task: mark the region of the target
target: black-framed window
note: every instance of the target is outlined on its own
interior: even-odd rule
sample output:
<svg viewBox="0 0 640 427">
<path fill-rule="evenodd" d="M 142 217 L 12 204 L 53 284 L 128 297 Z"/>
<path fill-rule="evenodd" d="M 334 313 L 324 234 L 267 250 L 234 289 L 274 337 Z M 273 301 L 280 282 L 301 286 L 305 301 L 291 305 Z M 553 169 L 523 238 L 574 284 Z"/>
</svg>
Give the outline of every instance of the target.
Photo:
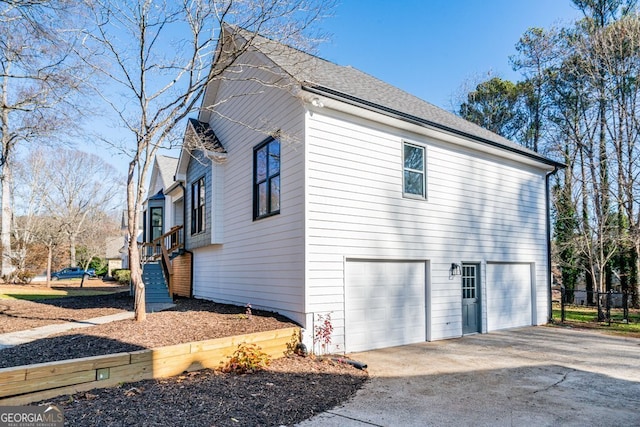
<svg viewBox="0 0 640 427">
<path fill-rule="evenodd" d="M 254 148 L 254 183 L 253 187 L 254 197 L 254 219 L 259 219 L 279 213 L 280 209 L 280 142 L 274 138 L 269 138 Z"/>
<path fill-rule="evenodd" d="M 162 236 L 163 232 L 163 207 L 150 207 L 151 229 L 151 240 L 152 242 L 156 239 Z"/>
<path fill-rule="evenodd" d="M 202 177 L 191 184 L 191 235 L 205 231 L 205 215 L 206 195 L 205 178 Z"/>
<path fill-rule="evenodd" d="M 421 198 L 426 198 L 426 176 L 425 147 L 408 143 L 403 144 L 403 191 L 405 196 Z"/>
</svg>

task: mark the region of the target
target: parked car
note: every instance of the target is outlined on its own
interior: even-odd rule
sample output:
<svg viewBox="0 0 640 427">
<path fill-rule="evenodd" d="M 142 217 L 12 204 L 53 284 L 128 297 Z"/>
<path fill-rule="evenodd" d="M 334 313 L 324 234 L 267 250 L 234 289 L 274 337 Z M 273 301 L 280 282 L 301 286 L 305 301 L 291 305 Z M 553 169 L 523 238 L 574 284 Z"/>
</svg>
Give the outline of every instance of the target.
<svg viewBox="0 0 640 427">
<path fill-rule="evenodd" d="M 68 267 L 56 272 L 51 273 L 51 280 L 69 279 L 78 278 L 86 278 L 95 277 L 95 269 L 91 269 L 85 270 L 79 267 Z"/>
</svg>

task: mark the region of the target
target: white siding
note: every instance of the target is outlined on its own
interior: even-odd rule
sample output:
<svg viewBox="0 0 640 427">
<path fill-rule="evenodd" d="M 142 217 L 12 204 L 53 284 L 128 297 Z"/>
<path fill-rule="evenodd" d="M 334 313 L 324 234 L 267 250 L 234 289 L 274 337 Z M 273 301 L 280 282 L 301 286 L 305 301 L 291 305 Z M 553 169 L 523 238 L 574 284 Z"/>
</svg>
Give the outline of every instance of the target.
<svg viewBox="0 0 640 427">
<path fill-rule="evenodd" d="M 180 225 L 184 225 L 184 199 L 182 195 L 180 195 L 179 198 L 172 203 L 173 211 L 172 226 Z"/>
<path fill-rule="evenodd" d="M 546 249 L 545 172 L 440 141 L 337 113 L 326 109 L 307 114 L 306 143 L 307 160 L 307 311 L 311 313 L 332 312 L 338 345 L 344 332 L 339 330 L 344 318 L 344 258 L 431 260 L 427 305 L 430 340 L 461 336 L 462 328 L 460 277 L 449 277 L 449 268 L 452 262 L 479 262 L 485 269 L 486 261 L 535 263 L 536 303 L 535 324 L 546 322 Z M 427 200 L 402 198 L 402 140 L 426 147 L 427 175 Z M 482 327 L 486 332 L 486 312 Z"/>
<path fill-rule="evenodd" d="M 214 194 L 221 198 L 222 212 L 216 214 L 223 216 L 224 234 L 222 244 L 212 245 L 194 250 L 194 267 L 193 288 L 195 297 L 243 305 L 249 303 L 255 308 L 261 308 L 280 312 L 304 324 L 304 278 L 303 151 L 301 145 L 304 120 L 304 111 L 298 100 L 281 88 L 244 80 L 250 74 L 261 80 L 276 79 L 273 74 L 263 70 L 246 68 L 243 80 L 224 80 L 220 82 L 216 100 L 218 114 L 212 114 L 210 124 L 227 152 L 227 160 L 220 170 L 213 172 L 224 185 L 216 187 Z M 253 221 L 253 148 L 276 130 L 281 132 L 281 214 Z M 218 242 L 216 235 L 221 230 L 214 230 L 212 240 Z"/>
<path fill-rule="evenodd" d="M 222 244 L 224 241 L 224 210 L 225 188 L 224 163 L 221 163 L 214 160 L 211 165 L 212 169 L 211 174 L 211 205 L 211 217 L 210 221 L 211 231 L 211 244 Z"/>
<path fill-rule="evenodd" d="M 209 93 L 206 98 L 216 105 L 209 123 L 227 151 L 227 162 L 213 166 L 211 194 L 215 201 L 214 223 L 225 227 L 213 230 L 209 245 L 194 249 L 193 293 L 197 297 L 273 310 L 286 315 L 306 327 L 307 345 L 318 314 L 330 313 L 334 329 L 332 348 L 344 350 L 345 324 L 345 266 L 348 259 L 382 261 L 429 262 L 424 285 L 426 336 L 431 340 L 462 336 L 461 278 L 448 276 L 451 263 L 471 262 L 481 265 L 481 289 L 486 292 L 487 263 L 517 263 L 535 266 L 530 281 L 534 298 L 532 324 L 545 323 L 547 303 L 545 171 L 406 130 L 400 121 L 399 129 L 321 107 L 307 112 L 298 99 L 277 85 L 261 85 L 258 81 L 277 80 L 277 76 L 264 69 L 245 67 L 242 80 L 220 80 L 214 100 Z M 274 132 L 281 135 L 281 214 L 253 221 L 253 148 Z M 426 147 L 427 200 L 403 198 L 402 141 Z M 487 331 L 486 293 L 482 300 L 482 331 Z M 253 75 L 256 80 L 246 81 L 247 75 Z"/>
</svg>

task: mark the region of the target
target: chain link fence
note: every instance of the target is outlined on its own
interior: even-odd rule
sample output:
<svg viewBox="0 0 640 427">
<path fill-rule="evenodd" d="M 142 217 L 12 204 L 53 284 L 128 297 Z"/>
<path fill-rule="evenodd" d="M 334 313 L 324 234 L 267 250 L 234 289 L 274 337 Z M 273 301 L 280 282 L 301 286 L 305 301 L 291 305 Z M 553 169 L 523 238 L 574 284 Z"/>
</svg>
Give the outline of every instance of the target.
<svg viewBox="0 0 640 427">
<path fill-rule="evenodd" d="M 632 320 L 629 315 L 629 309 L 634 301 L 635 293 L 628 291 L 614 291 L 604 292 L 580 290 L 567 290 L 563 287 L 560 287 L 561 295 L 560 301 L 561 305 L 561 321 L 565 322 L 565 307 L 585 306 L 597 308 L 598 317 L 597 321 L 611 324 L 612 322 L 623 323 L 628 323 Z"/>
</svg>

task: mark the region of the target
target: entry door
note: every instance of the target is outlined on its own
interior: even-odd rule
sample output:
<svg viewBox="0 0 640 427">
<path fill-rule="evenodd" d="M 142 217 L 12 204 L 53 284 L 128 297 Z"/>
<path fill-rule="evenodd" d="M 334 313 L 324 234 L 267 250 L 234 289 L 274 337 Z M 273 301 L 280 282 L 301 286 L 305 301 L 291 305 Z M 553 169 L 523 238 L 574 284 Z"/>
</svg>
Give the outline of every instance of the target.
<svg viewBox="0 0 640 427">
<path fill-rule="evenodd" d="M 163 235 L 163 207 L 150 207 L 151 217 L 151 242 Z"/>
<path fill-rule="evenodd" d="M 462 264 L 462 304 L 463 326 L 463 334 L 473 334 L 481 331 L 480 326 L 480 304 L 479 269 L 479 265 L 475 264 Z"/>
</svg>

